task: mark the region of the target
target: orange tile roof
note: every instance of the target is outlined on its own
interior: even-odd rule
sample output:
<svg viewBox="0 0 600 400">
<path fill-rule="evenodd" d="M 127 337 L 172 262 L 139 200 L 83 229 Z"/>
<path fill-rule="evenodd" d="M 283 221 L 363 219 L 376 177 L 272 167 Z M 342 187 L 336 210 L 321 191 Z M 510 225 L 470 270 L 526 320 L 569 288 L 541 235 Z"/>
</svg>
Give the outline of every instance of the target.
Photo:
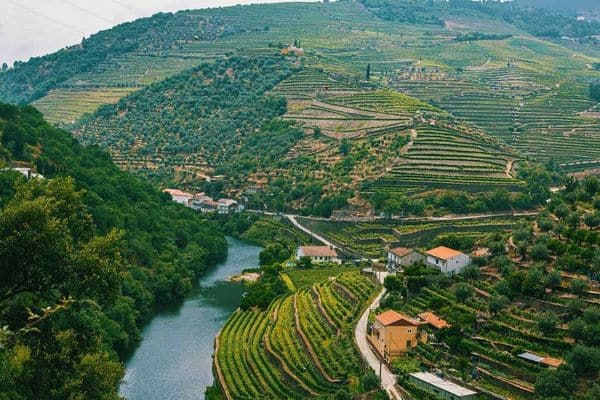
<svg viewBox="0 0 600 400">
<path fill-rule="evenodd" d="M 389 252 L 399 257 L 403 257 L 413 252 L 415 250 L 414 249 L 402 247 L 398 247 L 391 249 Z"/>
<path fill-rule="evenodd" d="M 557 368 L 563 364 L 564 364 L 564 361 L 562 360 L 550 357 L 546 357 L 541 360 L 540 363 L 551 367 Z"/>
<path fill-rule="evenodd" d="M 426 254 L 434 257 L 440 259 L 445 260 L 459 255 L 463 253 L 447 247 L 441 246 L 430 250 L 426 252 Z"/>
<path fill-rule="evenodd" d="M 304 256 L 311 257 L 337 257 L 337 252 L 327 246 L 301 246 L 300 248 Z"/>
<path fill-rule="evenodd" d="M 401 314 L 393 310 L 388 310 L 376 316 L 376 318 L 379 322 L 385 326 L 391 325 L 399 321 L 405 321 L 412 325 L 417 326 L 421 325 L 421 323 L 403 314 Z"/>
<path fill-rule="evenodd" d="M 418 316 L 429 324 L 438 329 L 441 329 L 450 327 L 450 325 L 444 320 L 438 317 L 438 316 L 431 312 L 423 312 L 425 313 L 418 314 Z"/>
<path fill-rule="evenodd" d="M 176 189 L 166 189 L 162 192 L 168 193 L 173 196 L 186 196 L 193 197 L 193 195 L 189 193 L 181 191 L 182 190 Z"/>
</svg>

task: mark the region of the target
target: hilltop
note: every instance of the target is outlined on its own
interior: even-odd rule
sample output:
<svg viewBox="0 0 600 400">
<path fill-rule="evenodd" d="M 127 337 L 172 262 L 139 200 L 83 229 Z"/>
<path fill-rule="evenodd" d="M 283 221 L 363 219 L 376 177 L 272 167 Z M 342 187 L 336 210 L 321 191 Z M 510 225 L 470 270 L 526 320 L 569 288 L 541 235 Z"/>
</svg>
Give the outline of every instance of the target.
<svg viewBox="0 0 600 400">
<path fill-rule="evenodd" d="M 172 184 L 214 193 L 242 196 L 248 187 L 260 186 L 262 193 L 252 201 L 280 211 L 284 206 L 304 213 L 328 216 L 339 207 L 362 214 L 397 209 L 373 198 L 374 193 L 400 194 L 426 208 L 442 192 L 466 193 L 472 211 L 487 211 L 477 200 L 486 193 L 509 192 L 513 208 L 543 182 L 531 175 L 535 163 L 545 163 L 549 171 L 575 172 L 596 168 L 600 161 L 599 128 L 595 101 L 589 97 L 589 84 L 600 75 L 594 67 L 600 55 L 592 43 L 600 29 L 597 23 L 577 21 L 574 16 L 498 3 L 363 0 L 328 3 L 292 3 L 242 6 L 161 14 L 98 33 L 77 46 L 20 65 L 0 75 L 3 98 L 14 102 L 32 102 L 52 121 L 72 131 L 82 142 L 106 147 L 122 168 L 147 176 L 160 185 Z M 411 205 L 400 211 L 420 215 L 423 207 Z M 285 54 L 289 45 L 297 45 L 302 51 Z M 531 197 L 522 203 L 536 204 Z"/>
</svg>

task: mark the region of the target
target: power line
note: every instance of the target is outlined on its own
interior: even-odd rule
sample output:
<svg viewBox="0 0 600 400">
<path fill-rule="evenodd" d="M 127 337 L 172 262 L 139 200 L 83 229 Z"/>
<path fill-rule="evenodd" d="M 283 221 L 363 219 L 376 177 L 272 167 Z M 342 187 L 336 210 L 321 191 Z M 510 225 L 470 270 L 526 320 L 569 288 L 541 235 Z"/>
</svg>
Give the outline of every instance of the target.
<svg viewBox="0 0 600 400">
<path fill-rule="evenodd" d="M 86 9 L 73 2 L 69 0 L 61 0 L 66 3 L 72 7 L 77 9 L 81 11 L 98 19 L 108 23 L 112 26 L 114 22 L 100 15 L 99 15 L 92 11 L 88 9 Z"/>
<path fill-rule="evenodd" d="M 41 17 L 61 26 L 65 28 L 79 33 L 85 36 L 87 34 L 76 27 L 71 26 L 53 18 L 46 15 L 38 11 L 25 6 L 16 2 L 12 0 L 6 0 L 11 4 L 16 7 L 26 11 L 30 13 Z"/>
</svg>

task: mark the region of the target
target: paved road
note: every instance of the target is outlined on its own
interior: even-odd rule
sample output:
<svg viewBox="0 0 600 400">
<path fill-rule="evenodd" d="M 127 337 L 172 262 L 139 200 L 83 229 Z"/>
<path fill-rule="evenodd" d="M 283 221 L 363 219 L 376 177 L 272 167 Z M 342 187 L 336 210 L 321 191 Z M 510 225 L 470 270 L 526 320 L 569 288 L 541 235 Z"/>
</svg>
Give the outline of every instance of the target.
<svg viewBox="0 0 600 400">
<path fill-rule="evenodd" d="M 375 298 L 370 307 L 366 309 L 366 310 L 360 318 L 355 329 L 355 340 L 364 360 L 369 364 L 374 371 L 378 374 L 380 365 L 379 359 L 368 344 L 367 337 L 367 323 L 370 310 L 377 307 L 381 299 L 385 293 L 385 289 L 382 289 L 381 293 Z M 395 376 L 385 364 L 382 367 L 382 374 L 381 378 L 382 386 L 390 396 L 393 399 L 402 400 L 402 397 L 395 387 L 397 379 L 396 374 Z"/>
<path fill-rule="evenodd" d="M 297 221 L 296 216 L 289 214 L 284 215 L 288 218 L 293 225 L 302 231 L 308 234 L 315 239 L 327 246 L 335 248 L 339 248 L 321 236 L 314 232 L 308 229 L 303 226 Z"/>
</svg>

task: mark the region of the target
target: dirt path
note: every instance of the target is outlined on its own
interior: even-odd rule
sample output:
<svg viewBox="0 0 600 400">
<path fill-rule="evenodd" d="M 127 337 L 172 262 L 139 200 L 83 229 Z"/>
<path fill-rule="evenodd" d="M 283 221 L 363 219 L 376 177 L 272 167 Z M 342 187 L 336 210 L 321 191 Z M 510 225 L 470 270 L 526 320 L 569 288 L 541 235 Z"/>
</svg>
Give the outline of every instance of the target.
<svg viewBox="0 0 600 400">
<path fill-rule="evenodd" d="M 505 171 L 506 176 L 510 178 L 514 178 L 513 177 L 510 173 L 512 170 L 515 160 L 511 159 L 510 158 L 507 162 L 506 168 Z"/>
</svg>

